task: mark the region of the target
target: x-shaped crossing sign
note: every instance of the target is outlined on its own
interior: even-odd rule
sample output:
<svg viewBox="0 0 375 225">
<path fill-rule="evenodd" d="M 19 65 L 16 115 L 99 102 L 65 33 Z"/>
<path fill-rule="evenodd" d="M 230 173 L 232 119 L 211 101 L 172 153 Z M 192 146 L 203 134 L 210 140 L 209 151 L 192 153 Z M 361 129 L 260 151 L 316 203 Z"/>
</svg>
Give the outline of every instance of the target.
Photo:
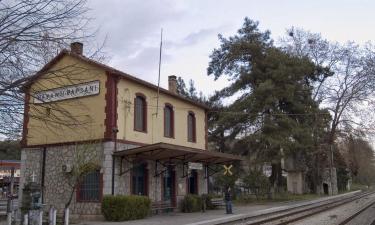
<svg viewBox="0 0 375 225">
<path fill-rule="evenodd" d="M 233 166 L 234 165 L 228 165 L 230 166 L 224 165 L 223 164 L 224 170 L 224 175 L 233 175 L 232 171 L 231 170 Z"/>
</svg>

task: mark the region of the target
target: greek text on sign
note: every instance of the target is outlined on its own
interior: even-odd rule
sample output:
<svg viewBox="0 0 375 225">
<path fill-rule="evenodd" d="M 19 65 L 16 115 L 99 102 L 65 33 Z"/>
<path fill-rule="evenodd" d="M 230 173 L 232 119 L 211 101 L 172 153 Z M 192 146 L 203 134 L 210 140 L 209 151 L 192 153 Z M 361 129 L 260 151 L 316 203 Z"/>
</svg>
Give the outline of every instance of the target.
<svg viewBox="0 0 375 225">
<path fill-rule="evenodd" d="M 100 88 L 100 83 L 98 80 L 94 81 L 93 81 L 85 83 L 58 88 L 42 91 L 35 93 L 34 99 L 34 103 L 43 103 L 52 102 L 69 99 L 82 97 L 94 95 L 99 94 Z"/>
<path fill-rule="evenodd" d="M 198 170 L 202 170 L 203 168 L 203 167 L 202 163 L 198 163 L 190 162 L 189 163 L 188 165 L 189 169 L 193 170 L 192 169 Z"/>
</svg>

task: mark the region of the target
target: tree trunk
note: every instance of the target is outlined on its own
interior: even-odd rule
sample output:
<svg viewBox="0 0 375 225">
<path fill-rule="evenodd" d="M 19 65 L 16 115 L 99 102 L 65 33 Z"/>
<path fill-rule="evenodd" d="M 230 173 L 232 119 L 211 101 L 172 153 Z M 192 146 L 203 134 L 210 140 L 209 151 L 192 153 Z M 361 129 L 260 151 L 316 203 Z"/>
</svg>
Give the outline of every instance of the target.
<svg viewBox="0 0 375 225">
<path fill-rule="evenodd" d="M 66 202 L 65 207 L 63 213 L 63 220 L 64 222 L 66 210 L 65 209 L 69 208 L 70 205 L 72 201 L 76 188 L 76 186 L 74 186 L 71 191 L 69 197 L 68 201 Z"/>
<path fill-rule="evenodd" d="M 68 208 L 70 205 L 72 201 L 74 193 L 75 193 L 76 188 L 74 187 L 73 187 L 70 194 L 68 201 L 65 205 L 65 208 Z"/>
</svg>

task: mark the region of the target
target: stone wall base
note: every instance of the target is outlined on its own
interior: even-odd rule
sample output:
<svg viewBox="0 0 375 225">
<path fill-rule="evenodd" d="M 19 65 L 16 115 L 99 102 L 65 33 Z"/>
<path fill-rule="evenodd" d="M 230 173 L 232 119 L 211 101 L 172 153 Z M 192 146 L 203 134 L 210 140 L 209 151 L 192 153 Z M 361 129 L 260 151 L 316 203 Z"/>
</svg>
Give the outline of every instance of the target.
<svg viewBox="0 0 375 225">
<path fill-rule="evenodd" d="M 293 172 L 289 171 L 287 177 L 287 191 L 293 194 L 302 194 L 305 192 L 304 188 L 304 184 L 305 180 L 304 179 L 304 175 L 303 171 L 295 171 Z"/>
<path fill-rule="evenodd" d="M 70 165 L 74 168 L 74 160 L 76 158 L 76 150 L 83 146 L 79 145 L 63 145 L 61 146 L 48 146 L 44 148 L 27 149 L 23 149 L 21 155 L 21 164 L 20 199 L 22 199 L 22 190 L 25 184 L 28 183 L 32 174 L 36 175 L 35 182 L 41 186 L 44 180 L 43 200 L 44 208 L 46 212 L 52 207 L 56 209 L 58 214 L 62 214 L 66 203 L 69 198 L 73 186 L 69 183 L 69 173 L 64 170 L 65 165 Z M 102 180 L 102 196 L 109 195 L 130 195 L 132 182 L 131 174 L 132 162 L 118 158 L 113 158 L 114 146 L 114 142 L 108 142 L 92 143 L 93 152 L 98 158 Z M 159 164 L 157 168 L 155 161 L 147 160 L 148 177 L 148 197 L 153 201 L 158 201 L 162 200 L 162 184 L 164 168 Z M 78 202 L 76 198 L 78 193 L 74 193 L 70 207 L 71 217 L 80 220 L 83 218 L 92 218 L 96 220 L 101 217 L 101 202 Z M 176 193 L 177 203 L 187 194 L 186 185 L 187 179 L 183 173 L 183 169 L 182 165 L 175 165 L 176 180 Z M 198 170 L 198 194 L 207 194 L 207 179 L 204 178 L 204 170 Z M 121 143 L 117 143 L 117 150 L 123 150 L 130 149 L 139 146 L 125 144 Z M 115 159 L 115 163 L 114 176 L 113 175 L 113 159 Z M 45 165 L 43 165 L 43 157 L 45 157 Z M 114 186 L 112 185 L 113 181 L 114 177 Z M 43 173 L 45 178 L 42 179 Z"/>
</svg>

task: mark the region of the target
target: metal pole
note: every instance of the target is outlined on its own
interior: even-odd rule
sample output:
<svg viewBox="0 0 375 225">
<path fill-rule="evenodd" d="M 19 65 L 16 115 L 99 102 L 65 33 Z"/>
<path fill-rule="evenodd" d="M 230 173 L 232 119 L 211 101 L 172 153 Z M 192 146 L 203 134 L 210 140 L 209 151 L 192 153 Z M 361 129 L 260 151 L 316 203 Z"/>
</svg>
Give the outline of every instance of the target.
<svg viewBox="0 0 375 225">
<path fill-rule="evenodd" d="M 55 209 L 53 209 L 52 220 L 52 225 L 56 225 L 57 210 Z"/>
<path fill-rule="evenodd" d="M 333 190 L 333 173 L 332 175 L 333 171 L 333 152 L 332 143 L 330 146 L 331 155 L 330 168 L 330 174 L 331 190 L 331 195 L 334 195 Z"/>
<path fill-rule="evenodd" d="M 111 194 L 114 195 L 115 193 L 115 158 L 113 154 L 112 157 L 112 181 Z M 118 151 L 117 150 L 117 137 L 118 129 L 119 128 L 115 127 L 111 130 L 113 131 L 114 141 L 114 152 Z"/>
<path fill-rule="evenodd" d="M 49 225 L 53 225 L 53 212 L 54 210 L 52 206 L 49 210 L 49 219 L 48 223 Z"/>
<path fill-rule="evenodd" d="M 12 201 L 13 196 L 14 178 L 14 167 L 12 167 L 11 170 L 11 175 L 9 189 L 9 193 L 7 197 L 8 197 L 7 202 L 7 224 L 10 225 L 11 225 L 12 221 L 13 202 Z"/>
<path fill-rule="evenodd" d="M 7 225 L 11 225 L 12 223 L 12 215 L 13 214 L 9 213 L 7 215 Z"/>
<path fill-rule="evenodd" d="M 158 117 L 158 113 L 159 101 L 160 85 L 160 77 L 161 65 L 162 49 L 162 39 L 163 29 L 161 29 L 160 44 L 159 56 L 159 60 L 158 77 L 158 81 L 157 96 L 157 100 L 156 113 L 156 117 Z"/>
<path fill-rule="evenodd" d="M 69 225 L 69 208 L 66 208 L 65 211 L 64 225 Z"/>
<path fill-rule="evenodd" d="M 24 217 L 23 225 L 28 225 L 28 214 L 25 214 Z"/>
<path fill-rule="evenodd" d="M 39 213 L 39 224 L 37 225 L 43 225 L 43 211 L 42 209 Z"/>
</svg>

